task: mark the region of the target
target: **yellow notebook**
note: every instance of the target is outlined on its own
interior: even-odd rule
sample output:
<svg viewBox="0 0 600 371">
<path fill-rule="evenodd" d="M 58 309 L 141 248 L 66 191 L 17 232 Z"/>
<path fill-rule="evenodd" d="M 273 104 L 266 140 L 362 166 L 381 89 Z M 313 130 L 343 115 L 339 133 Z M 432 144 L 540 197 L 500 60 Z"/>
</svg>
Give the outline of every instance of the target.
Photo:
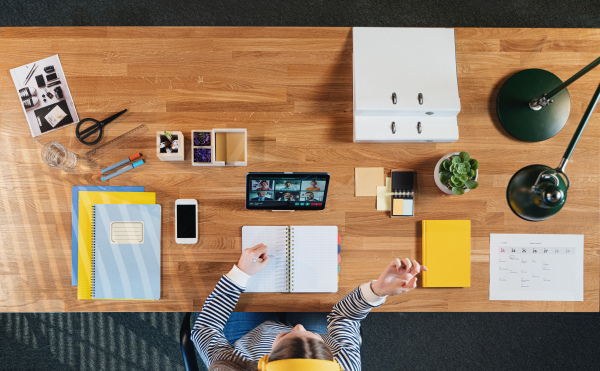
<svg viewBox="0 0 600 371">
<path fill-rule="evenodd" d="M 422 229 L 422 250 L 423 264 L 427 267 L 428 271 L 423 273 L 423 287 L 470 287 L 470 250 L 471 220 L 423 220 Z"/>
<path fill-rule="evenodd" d="M 103 192 L 81 191 L 79 195 L 78 258 L 78 288 L 77 295 L 78 299 L 92 299 L 92 240 L 92 226 L 93 204 L 155 204 L 155 192 Z"/>
</svg>

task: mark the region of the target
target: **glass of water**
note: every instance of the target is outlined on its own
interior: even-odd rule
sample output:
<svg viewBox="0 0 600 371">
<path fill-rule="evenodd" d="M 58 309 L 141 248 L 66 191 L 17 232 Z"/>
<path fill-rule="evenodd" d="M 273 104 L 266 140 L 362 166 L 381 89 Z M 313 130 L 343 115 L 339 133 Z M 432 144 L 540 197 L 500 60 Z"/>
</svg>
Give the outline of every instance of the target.
<svg viewBox="0 0 600 371">
<path fill-rule="evenodd" d="M 42 149 L 41 153 L 41 157 L 44 163 L 50 166 L 66 171 L 70 171 L 74 169 L 77 164 L 77 159 L 76 154 L 68 150 L 61 144 L 57 142 L 48 142 Z"/>
</svg>

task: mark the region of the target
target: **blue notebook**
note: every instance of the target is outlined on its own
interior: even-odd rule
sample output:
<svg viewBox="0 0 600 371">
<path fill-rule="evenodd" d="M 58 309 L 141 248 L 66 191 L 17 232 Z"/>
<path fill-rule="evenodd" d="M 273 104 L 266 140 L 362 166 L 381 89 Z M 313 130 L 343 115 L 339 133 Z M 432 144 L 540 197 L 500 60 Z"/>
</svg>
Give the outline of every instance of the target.
<svg viewBox="0 0 600 371">
<path fill-rule="evenodd" d="M 93 240 L 92 299 L 127 299 L 158 300 L 160 296 L 161 234 L 161 206 L 156 204 L 95 204 L 93 208 Z"/>
<path fill-rule="evenodd" d="M 85 191 L 128 192 L 144 192 L 144 187 L 122 186 L 90 186 L 85 185 L 81 186 L 73 186 L 72 189 L 72 286 L 78 286 L 78 242 L 79 200 L 79 191 Z"/>
</svg>

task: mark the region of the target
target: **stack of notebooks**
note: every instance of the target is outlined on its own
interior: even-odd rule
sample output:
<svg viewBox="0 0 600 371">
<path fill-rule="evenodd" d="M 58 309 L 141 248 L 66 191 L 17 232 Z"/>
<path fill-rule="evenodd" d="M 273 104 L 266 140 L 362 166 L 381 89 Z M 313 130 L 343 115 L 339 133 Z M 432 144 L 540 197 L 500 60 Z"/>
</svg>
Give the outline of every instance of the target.
<svg viewBox="0 0 600 371">
<path fill-rule="evenodd" d="M 72 188 L 72 284 L 78 287 L 78 299 L 129 299 L 156 300 L 160 299 L 161 225 L 161 206 L 155 203 L 155 192 L 144 192 L 144 187 L 78 186 Z"/>
</svg>

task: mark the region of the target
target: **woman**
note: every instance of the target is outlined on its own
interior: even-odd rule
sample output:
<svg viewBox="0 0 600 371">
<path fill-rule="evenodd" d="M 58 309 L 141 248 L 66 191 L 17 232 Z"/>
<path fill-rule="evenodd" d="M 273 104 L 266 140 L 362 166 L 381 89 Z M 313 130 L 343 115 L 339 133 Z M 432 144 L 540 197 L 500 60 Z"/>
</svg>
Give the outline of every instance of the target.
<svg viewBox="0 0 600 371">
<path fill-rule="evenodd" d="M 211 371 L 250 370 L 268 370 L 271 366 L 302 362 L 312 362 L 319 365 L 304 366 L 308 370 L 319 370 L 342 369 L 348 371 L 360 370 L 360 321 L 365 318 L 371 309 L 384 303 L 387 296 L 405 293 L 416 287 L 417 275 L 421 270 L 428 270 L 414 260 L 404 259 L 396 259 L 388 265 L 378 279 L 359 286 L 335 305 L 332 311 L 327 317 L 327 328 L 320 331 L 318 324 L 308 328 L 325 334 L 320 334 L 306 330 L 300 323 L 294 326 L 277 321 L 234 321 L 228 320 L 249 278 L 264 268 L 268 263 L 267 246 L 260 244 L 250 249 L 244 250 L 237 265 L 218 282 L 214 290 L 208 298 L 192 329 L 192 338 L 200 355 Z M 270 316 L 281 318 L 280 314 L 246 313 L 250 315 L 266 319 Z M 253 325 L 240 333 L 240 329 L 249 324 Z M 237 318 L 244 313 L 233 313 Z M 245 330 L 251 330 L 243 336 Z"/>
<path fill-rule="evenodd" d="M 269 191 L 272 190 L 268 185 L 268 182 L 266 181 L 261 181 L 260 183 L 260 187 L 255 190 Z"/>
</svg>

